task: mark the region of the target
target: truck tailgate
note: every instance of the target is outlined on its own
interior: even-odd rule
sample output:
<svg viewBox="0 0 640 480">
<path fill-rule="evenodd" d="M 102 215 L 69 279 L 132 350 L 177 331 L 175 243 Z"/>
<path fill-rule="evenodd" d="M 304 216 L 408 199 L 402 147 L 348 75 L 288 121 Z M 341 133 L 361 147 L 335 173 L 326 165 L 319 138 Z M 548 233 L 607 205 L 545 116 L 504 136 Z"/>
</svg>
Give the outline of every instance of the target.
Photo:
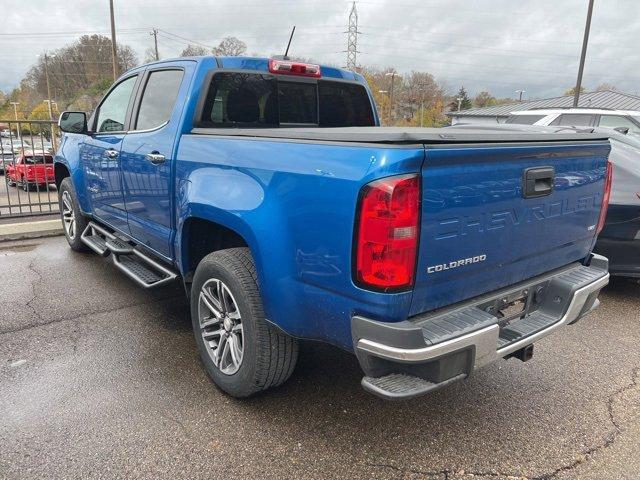
<svg viewBox="0 0 640 480">
<path fill-rule="evenodd" d="M 586 257 L 593 245 L 602 200 L 607 158 L 610 148 L 608 141 L 575 141 L 577 142 L 465 145 L 428 145 L 422 171 L 422 212 L 419 252 L 415 285 L 410 314 L 414 315 L 465 300 L 527 279 Z M 545 185 L 550 171 L 553 175 L 551 192 L 544 195 Z"/>
</svg>

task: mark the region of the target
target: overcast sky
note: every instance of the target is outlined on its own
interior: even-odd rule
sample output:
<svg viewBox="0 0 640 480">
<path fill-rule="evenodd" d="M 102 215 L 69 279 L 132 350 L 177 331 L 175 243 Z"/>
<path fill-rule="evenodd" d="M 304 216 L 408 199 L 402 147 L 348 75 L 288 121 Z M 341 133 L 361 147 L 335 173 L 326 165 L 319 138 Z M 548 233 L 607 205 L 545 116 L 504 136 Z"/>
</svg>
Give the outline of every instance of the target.
<svg viewBox="0 0 640 480">
<path fill-rule="evenodd" d="M 514 96 L 517 89 L 526 89 L 525 98 L 539 98 L 560 95 L 575 83 L 588 0 L 364 0 L 357 2 L 360 29 L 358 63 L 382 67 L 393 66 L 400 72 L 418 70 L 430 72 L 452 92 L 462 84 L 473 94 L 486 89 L 498 96 Z M 346 29 L 351 2 L 310 0 L 191 0 L 114 0 L 118 42 L 132 46 L 142 61 L 146 49 L 152 45 L 151 28 L 162 28 L 159 44 L 161 58 L 178 55 L 186 42 L 171 34 L 215 46 L 224 36 L 236 36 L 248 44 L 248 54 L 266 55 L 283 52 L 291 26 L 298 26 L 291 51 L 294 55 L 314 58 L 321 62 L 341 65 L 345 64 Z M 7 91 L 15 86 L 43 50 L 54 50 L 72 41 L 83 33 L 109 33 L 108 0 L 2 0 L 2 28 L 0 32 L 0 89 Z M 583 85 L 590 89 L 605 81 L 625 92 L 640 94 L 640 57 L 637 50 L 640 37 L 640 0 L 596 0 Z"/>
</svg>

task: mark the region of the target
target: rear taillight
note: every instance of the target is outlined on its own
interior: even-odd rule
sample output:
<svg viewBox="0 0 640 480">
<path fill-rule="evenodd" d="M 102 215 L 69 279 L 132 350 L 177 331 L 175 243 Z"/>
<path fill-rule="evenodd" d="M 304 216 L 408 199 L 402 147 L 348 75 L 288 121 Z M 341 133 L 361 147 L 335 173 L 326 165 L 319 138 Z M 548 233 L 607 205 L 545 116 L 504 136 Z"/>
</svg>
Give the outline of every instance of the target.
<svg viewBox="0 0 640 480">
<path fill-rule="evenodd" d="M 321 76 L 320 66 L 315 64 L 310 64 L 283 60 L 269 59 L 269 71 L 272 73 L 311 77 L 315 77 L 317 78 Z"/>
<path fill-rule="evenodd" d="M 355 280 L 359 285 L 385 291 L 409 288 L 414 284 L 418 239 L 420 211 L 420 179 L 418 175 L 401 175 L 378 180 L 366 185 L 361 192 L 357 222 L 355 253 Z"/>
<path fill-rule="evenodd" d="M 611 162 L 607 162 L 605 177 L 604 191 L 601 208 L 596 234 L 600 233 L 604 227 L 605 223 L 611 194 L 612 182 L 613 166 Z"/>
</svg>

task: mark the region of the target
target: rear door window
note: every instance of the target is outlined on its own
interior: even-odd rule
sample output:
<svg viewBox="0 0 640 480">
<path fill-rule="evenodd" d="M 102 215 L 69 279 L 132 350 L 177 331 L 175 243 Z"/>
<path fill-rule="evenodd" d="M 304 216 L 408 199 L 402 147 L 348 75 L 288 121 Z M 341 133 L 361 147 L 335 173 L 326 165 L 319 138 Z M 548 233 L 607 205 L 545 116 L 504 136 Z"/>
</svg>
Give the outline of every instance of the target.
<svg viewBox="0 0 640 480">
<path fill-rule="evenodd" d="M 170 119 L 182 80 L 183 76 L 183 70 L 161 70 L 157 71 L 152 71 L 148 78 L 140 104 L 135 130 L 150 130 L 161 126 L 167 123 Z"/>
<path fill-rule="evenodd" d="M 370 99 L 364 86 L 352 83 L 322 80 L 317 81 L 298 81 L 273 75 L 250 73 L 221 72 L 213 75 L 200 119 L 202 126 L 221 128 L 287 127 L 304 126 L 336 127 L 343 126 L 374 126 L 375 121 Z"/>
</svg>

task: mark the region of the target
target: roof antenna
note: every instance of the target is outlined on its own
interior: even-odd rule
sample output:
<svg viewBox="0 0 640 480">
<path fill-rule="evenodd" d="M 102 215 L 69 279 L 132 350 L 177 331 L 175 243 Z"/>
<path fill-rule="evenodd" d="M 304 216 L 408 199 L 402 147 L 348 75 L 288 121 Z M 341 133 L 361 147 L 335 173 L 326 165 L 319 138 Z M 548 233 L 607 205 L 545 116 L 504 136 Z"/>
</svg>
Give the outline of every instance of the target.
<svg viewBox="0 0 640 480">
<path fill-rule="evenodd" d="M 283 60 L 289 60 L 288 54 L 289 50 L 292 40 L 296 27 L 297 26 L 293 26 L 292 32 L 291 32 L 287 47 L 283 57 Z"/>
</svg>

